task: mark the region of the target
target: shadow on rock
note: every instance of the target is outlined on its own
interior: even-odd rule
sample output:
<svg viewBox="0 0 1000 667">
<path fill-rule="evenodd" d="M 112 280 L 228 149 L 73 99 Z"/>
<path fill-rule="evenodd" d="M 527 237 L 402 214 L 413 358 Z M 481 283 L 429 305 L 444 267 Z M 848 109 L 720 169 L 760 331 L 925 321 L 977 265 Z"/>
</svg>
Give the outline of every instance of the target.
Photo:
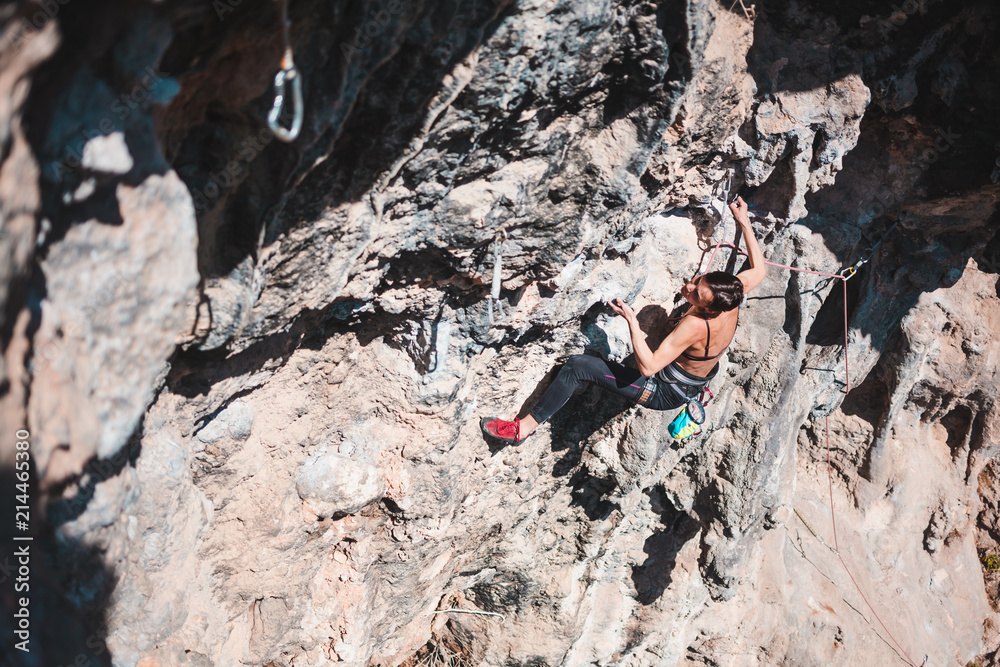
<svg viewBox="0 0 1000 667">
<path fill-rule="evenodd" d="M 126 466 L 134 466 L 141 451 L 140 437 L 142 424 L 127 444 L 111 457 L 105 459 L 93 458 L 85 464 L 81 474 L 73 478 L 63 481 L 58 487 L 49 490 L 50 497 L 57 498 L 49 503 L 46 509 L 47 518 L 54 530 L 76 519 L 85 512 L 93 499 L 98 484 L 119 475 Z M 71 484 L 76 485 L 78 491 L 71 497 L 61 497 L 62 491 Z"/>
<path fill-rule="evenodd" d="M 110 654 L 104 642 L 106 613 L 116 577 L 115 572 L 104 564 L 102 551 L 76 540 L 56 537 L 50 526 L 44 524 L 36 506 L 30 513 L 30 531 L 16 531 L 14 521 L 5 522 L 0 531 L 0 604 L 3 609 L 0 626 L 6 640 L 0 646 L 0 664 L 16 667 L 33 667 L 37 665 L 90 665 L 94 667 L 110 665 Z M 7 490 L 2 504 L 7 516 L 14 517 L 16 480 L 12 469 L 0 471 L 0 488 Z M 28 491 L 31 498 L 41 497 L 33 480 Z M 25 601 L 27 601 L 27 616 L 18 616 Z M 29 536 L 31 540 L 14 540 Z"/>
<path fill-rule="evenodd" d="M 595 387 L 588 387 L 585 391 L 571 399 L 551 420 L 551 444 L 553 451 L 565 452 L 560 460 L 553 465 L 553 477 L 563 477 L 569 475 L 572 489 L 572 504 L 583 509 L 587 517 L 592 521 L 605 519 L 619 505 L 606 499 L 618 484 L 612 471 L 594 471 L 586 463 L 594 457 L 587 452 L 585 442 L 606 424 L 620 415 L 633 405 L 632 401 Z"/>
<path fill-rule="evenodd" d="M 570 480 L 573 500 L 571 504 L 581 508 L 590 521 L 600 521 L 608 518 L 613 510 L 620 509 L 620 505 L 607 499 L 617 485 L 617 481 L 611 472 L 601 475 L 592 472 L 584 465 L 576 469 Z"/>
<path fill-rule="evenodd" d="M 697 534 L 698 526 L 690 517 L 676 509 L 667 499 L 661 487 L 657 486 L 643 491 L 650 499 L 653 511 L 658 513 L 664 530 L 652 534 L 646 539 L 643 550 L 648 555 L 643 563 L 632 567 L 632 580 L 636 590 L 636 599 L 643 605 L 653 604 L 670 585 L 672 572 L 676 564 L 677 555 L 686 543 Z"/>
</svg>

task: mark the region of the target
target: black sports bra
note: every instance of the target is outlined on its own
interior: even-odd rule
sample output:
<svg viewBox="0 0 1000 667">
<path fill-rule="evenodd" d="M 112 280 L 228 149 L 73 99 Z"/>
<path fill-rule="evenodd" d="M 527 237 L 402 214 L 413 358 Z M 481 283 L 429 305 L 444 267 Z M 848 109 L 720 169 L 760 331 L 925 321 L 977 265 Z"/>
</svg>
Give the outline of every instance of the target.
<svg viewBox="0 0 1000 667">
<path fill-rule="evenodd" d="M 709 351 L 711 338 L 710 326 L 707 318 L 700 318 L 706 323 L 707 337 L 705 347 L 705 356 L 698 356 L 692 355 L 686 352 L 681 353 L 681 356 L 692 361 L 708 361 L 717 359 L 721 357 L 729 347 L 728 345 L 716 355 L 709 356 Z M 701 316 L 693 315 L 697 317 Z"/>
</svg>

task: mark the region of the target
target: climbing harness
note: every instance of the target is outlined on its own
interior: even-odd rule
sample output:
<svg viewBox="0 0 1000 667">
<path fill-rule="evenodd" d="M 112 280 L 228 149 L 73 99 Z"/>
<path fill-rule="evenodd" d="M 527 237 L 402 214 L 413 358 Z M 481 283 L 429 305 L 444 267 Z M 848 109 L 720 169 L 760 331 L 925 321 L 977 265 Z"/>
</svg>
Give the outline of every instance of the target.
<svg viewBox="0 0 1000 667">
<path fill-rule="evenodd" d="M 488 312 L 490 325 L 494 325 L 505 318 L 500 299 L 502 267 L 502 243 L 508 238 L 505 229 L 500 229 L 497 233 L 494 240 L 494 262 L 491 293 L 488 299 Z M 499 318 L 494 317 L 494 303 L 499 314 Z"/>
<path fill-rule="evenodd" d="M 273 105 L 267 117 L 268 127 L 278 139 L 287 143 L 294 141 L 299 135 L 303 120 L 303 104 L 301 75 L 294 64 L 289 32 L 290 28 L 290 22 L 287 15 L 287 0 L 279 0 L 284 42 L 284 52 L 281 62 L 281 68 L 275 76 L 274 81 L 274 89 L 275 95 Z M 280 123 L 286 100 L 286 83 L 290 83 L 291 87 L 293 110 L 292 122 L 288 129 L 284 128 Z"/>
<path fill-rule="evenodd" d="M 696 398 L 689 397 L 686 406 L 675 416 L 666 429 L 675 442 L 684 442 L 703 433 L 701 427 L 707 418 L 705 408 L 715 395 L 707 387 L 703 387 Z M 649 376 L 643 386 L 643 391 L 635 403 L 640 406 L 646 406 L 657 390 L 657 381 L 656 376 Z M 705 399 L 706 392 L 710 397 Z"/>
<path fill-rule="evenodd" d="M 694 396 L 692 391 L 700 391 L 702 396 L 706 390 L 711 396 L 711 391 L 706 387 L 715 378 L 719 370 L 719 364 L 715 365 L 706 377 L 700 377 L 692 376 L 672 363 L 660 371 L 646 378 L 641 395 L 636 400 L 637 405 L 646 406 L 652 398 L 661 384 L 684 387 L 676 391 L 687 400 Z"/>
</svg>

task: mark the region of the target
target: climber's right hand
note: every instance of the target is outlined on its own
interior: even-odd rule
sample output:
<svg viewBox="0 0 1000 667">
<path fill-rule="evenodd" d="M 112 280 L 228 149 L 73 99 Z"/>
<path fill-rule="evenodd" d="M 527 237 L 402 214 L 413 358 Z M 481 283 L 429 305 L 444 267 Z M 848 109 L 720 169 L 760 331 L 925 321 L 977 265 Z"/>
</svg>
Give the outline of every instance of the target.
<svg viewBox="0 0 1000 667">
<path fill-rule="evenodd" d="M 635 314 L 631 307 L 621 298 L 616 298 L 608 302 L 608 304 L 613 312 L 630 322 L 635 319 Z"/>
<path fill-rule="evenodd" d="M 731 210 L 738 224 L 749 227 L 750 223 L 748 215 L 748 205 L 739 195 L 734 202 L 729 204 Z"/>
</svg>

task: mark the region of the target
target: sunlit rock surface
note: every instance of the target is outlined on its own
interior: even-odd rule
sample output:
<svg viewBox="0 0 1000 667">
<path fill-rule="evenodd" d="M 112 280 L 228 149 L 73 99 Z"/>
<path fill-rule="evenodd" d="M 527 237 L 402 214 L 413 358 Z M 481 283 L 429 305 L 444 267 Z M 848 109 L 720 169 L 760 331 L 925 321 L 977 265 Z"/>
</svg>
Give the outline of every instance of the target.
<svg viewBox="0 0 1000 667">
<path fill-rule="evenodd" d="M 276 2 L 134 3 L 9 4 L 1 11 L 0 294 L 2 480 L 13 488 L 14 431 L 32 432 L 38 664 L 4 648 L 11 664 L 218 665 L 739 665 L 998 664 L 998 502 L 1000 282 L 997 12 L 991 3 L 758 2 L 753 8 L 707 1 L 290 2 L 290 34 L 305 93 L 304 130 L 291 145 L 277 141 L 264 124 L 283 47 Z M 771 263 L 827 274 L 857 269 L 848 281 L 774 266 L 741 310 L 741 324 L 716 381 L 705 434 L 679 445 L 665 433 L 670 418 L 587 388 L 522 446 L 499 449 L 482 441 L 479 417 L 525 413 L 567 355 L 584 352 L 620 359 L 631 352 L 626 324 L 600 304 L 619 295 L 632 302 L 653 344 L 662 338 L 683 281 L 708 267 L 740 270 L 740 257 L 711 243 L 735 233 L 721 197 L 738 193 L 751 202 L 755 230 Z M 488 299 L 499 260 L 500 299 Z"/>
</svg>

